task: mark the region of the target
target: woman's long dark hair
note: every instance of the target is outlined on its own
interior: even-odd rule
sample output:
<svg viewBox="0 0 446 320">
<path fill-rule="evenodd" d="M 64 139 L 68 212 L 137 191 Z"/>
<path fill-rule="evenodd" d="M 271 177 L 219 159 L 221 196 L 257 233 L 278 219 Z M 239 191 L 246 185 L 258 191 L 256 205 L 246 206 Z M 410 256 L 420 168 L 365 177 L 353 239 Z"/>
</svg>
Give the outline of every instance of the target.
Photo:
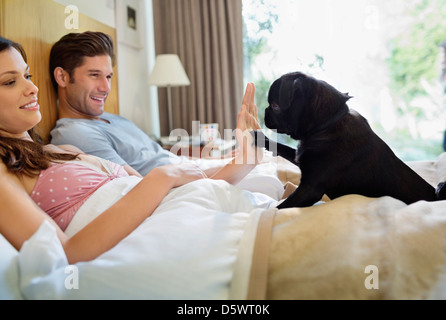
<svg viewBox="0 0 446 320">
<path fill-rule="evenodd" d="M 43 147 L 44 145 L 41 138 L 34 129 L 28 131 L 33 141 L 29 141 L 21 139 L 0 136 L 0 157 L 2 161 L 7 167 L 9 171 L 15 174 L 23 174 L 29 176 L 33 176 L 38 175 L 40 171 L 48 168 L 53 163 L 59 161 L 68 161 L 76 159 L 78 155 L 62 153 L 57 153 L 45 151 Z M 19 44 L 10 40 L 0 37 L 0 52 L 13 48 L 17 50 L 22 56 L 25 62 L 27 62 L 27 57 L 23 47 Z"/>
</svg>

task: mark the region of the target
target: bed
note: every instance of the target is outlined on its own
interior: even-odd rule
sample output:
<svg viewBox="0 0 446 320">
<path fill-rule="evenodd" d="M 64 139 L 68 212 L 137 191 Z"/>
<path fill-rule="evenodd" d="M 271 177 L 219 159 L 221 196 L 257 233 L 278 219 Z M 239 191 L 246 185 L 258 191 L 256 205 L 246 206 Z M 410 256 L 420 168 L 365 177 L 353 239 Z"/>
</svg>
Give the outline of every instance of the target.
<svg viewBox="0 0 446 320">
<path fill-rule="evenodd" d="M 268 153 L 263 162 L 238 185 L 233 186 L 221 181 L 203 180 L 172 190 L 152 216 L 114 248 L 92 261 L 69 265 L 53 228 L 45 222 L 18 253 L 4 238 L 0 236 L 0 298 L 5 299 L 160 299 L 164 300 L 325 299 L 446 299 L 446 201 L 420 202 L 410 205 L 389 197 L 374 199 L 356 195 L 348 195 L 335 200 L 323 199 L 313 207 L 277 210 L 274 205 L 299 185 L 300 173 L 299 169 L 280 157 L 274 157 Z M 109 184 L 87 201 L 68 228 L 66 233 L 73 234 L 130 189 L 137 182 L 130 179 L 123 183 Z M 408 164 L 433 185 L 446 178 L 446 153 L 434 161 L 412 162 Z M 195 160 L 204 168 L 219 165 L 222 160 Z"/>
</svg>

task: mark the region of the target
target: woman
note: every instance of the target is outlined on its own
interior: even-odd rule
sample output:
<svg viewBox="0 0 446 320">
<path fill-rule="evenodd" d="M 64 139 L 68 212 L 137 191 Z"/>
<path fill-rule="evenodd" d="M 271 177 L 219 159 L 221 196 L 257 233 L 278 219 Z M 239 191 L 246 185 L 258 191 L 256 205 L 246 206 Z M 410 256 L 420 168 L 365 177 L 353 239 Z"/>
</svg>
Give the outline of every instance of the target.
<svg viewBox="0 0 446 320">
<path fill-rule="evenodd" d="M 55 226 L 69 263 L 91 260 L 113 247 L 130 233 L 151 214 L 171 189 L 199 179 L 207 178 L 206 174 L 193 164 L 170 165 L 156 168 L 145 177 L 127 194 L 71 238 L 66 237 L 62 229 L 66 226 L 79 206 L 98 188 L 111 180 L 128 175 L 122 167 L 95 157 L 85 154 L 71 146 L 42 145 L 33 129 L 41 120 L 37 96 L 38 88 L 32 83 L 25 52 L 19 44 L 0 37 L 0 160 L 0 232 L 18 251 L 24 242 L 34 234 L 44 220 L 48 220 Z M 261 153 L 252 152 L 254 148 L 246 139 L 251 139 L 247 129 L 258 129 L 257 112 L 254 103 L 254 85 L 249 83 L 244 97 L 241 111 L 238 116 L 237 137 L 242 149 L 235 159 L 210 178 L 215 179 L 223 179 L 233 184 L 237 183 L 252 170 L 261 159 Z M 42 186 L 54 183 L 53 175 L 59 176 L 62 172 L 65 176 L 61 180 L 67 180 L 67 184 L 46 188 L 47 192 L 40 193 Z M 52 219 L 41 207 L 48 208 L 56 219 Z M 77 206 L 71 207 L 72 197 L 78 198 Z M 255 161 L 248 161 L 247 157 L 256 154 Z M 124 211 L 127 218 L 122 219 Z"/>
</svg>

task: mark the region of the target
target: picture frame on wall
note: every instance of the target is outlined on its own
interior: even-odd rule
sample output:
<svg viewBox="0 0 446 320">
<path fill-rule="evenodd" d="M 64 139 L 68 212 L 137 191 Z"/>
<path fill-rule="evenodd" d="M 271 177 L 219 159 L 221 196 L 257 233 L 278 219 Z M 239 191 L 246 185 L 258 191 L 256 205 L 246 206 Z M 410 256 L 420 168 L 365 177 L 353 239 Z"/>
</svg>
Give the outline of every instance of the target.
<svg viewBox="0 0 446 320">
<path fill-rule="evenodd" d="M 118 42 L 132 47 L 138 49 L 142 49 L 142 29 L 141 4 L 139 0 L 116 0 L 116 10 L 117 34 Z"/>
</svg>

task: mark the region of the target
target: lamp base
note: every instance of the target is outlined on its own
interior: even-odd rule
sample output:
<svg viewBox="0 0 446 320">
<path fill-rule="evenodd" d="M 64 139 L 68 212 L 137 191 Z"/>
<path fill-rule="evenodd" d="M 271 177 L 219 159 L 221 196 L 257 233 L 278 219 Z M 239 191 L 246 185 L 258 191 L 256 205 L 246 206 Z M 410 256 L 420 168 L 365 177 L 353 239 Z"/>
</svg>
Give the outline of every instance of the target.
<svg viewBox="0 0 446 320">
<path fill-rule="evenodd" d="M 172 110 L 172 106 L 171 91 L 171 87 L 169 84 L 167 87 L 167 95 L 168 107 L 168 111 L 169 129 L 169 136 L 171 131 L 172 133 L 173 127 Z"/>
</svg>

